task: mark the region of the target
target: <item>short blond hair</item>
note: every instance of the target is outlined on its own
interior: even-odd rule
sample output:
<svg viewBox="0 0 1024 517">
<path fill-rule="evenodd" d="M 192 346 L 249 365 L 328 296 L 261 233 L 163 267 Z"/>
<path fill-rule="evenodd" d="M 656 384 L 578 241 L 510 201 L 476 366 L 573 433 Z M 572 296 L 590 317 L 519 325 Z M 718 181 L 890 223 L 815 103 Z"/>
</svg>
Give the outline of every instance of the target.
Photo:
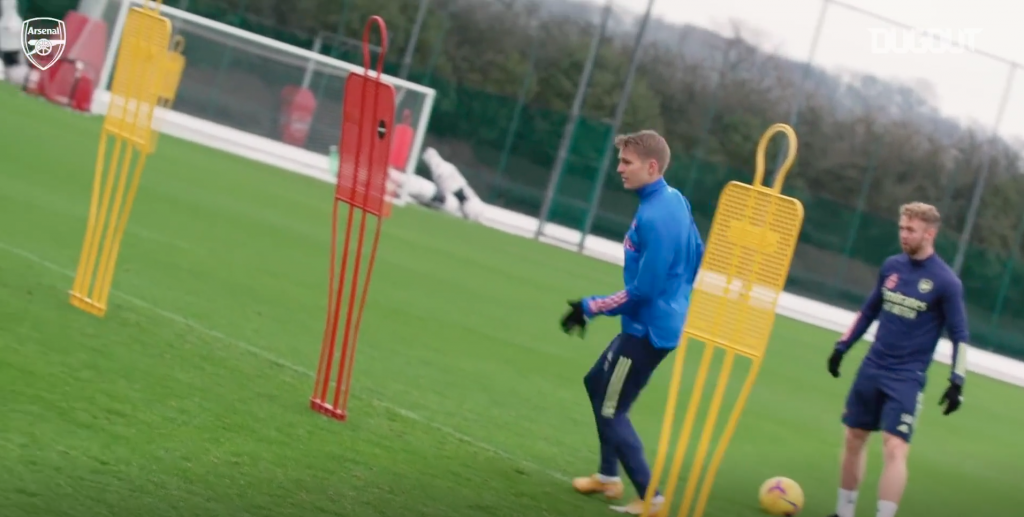
<svg viewBox="0 0 1024 517">
<path fill-rule="evenodd" d="M 618 135 L 614 141 L 615 148 L 621 149 L 627 149 L 633 151 L 642 159 L 654 160 L 658 165 L 661 173 L 664 174 L 668 167 L 671 156 L 670 150 L 666 141 L 660 134 L 653 130 L 642 130 L 637 132 Z"/>
<path fill-rule="evenodd" d="M 937 208 L 932 205 L 920 202 L 912 202 L 900 206 L 900 216 L 922 221 L 928 225 L 936 227 L 941 224 L 941 217 Z"/>
</svg>

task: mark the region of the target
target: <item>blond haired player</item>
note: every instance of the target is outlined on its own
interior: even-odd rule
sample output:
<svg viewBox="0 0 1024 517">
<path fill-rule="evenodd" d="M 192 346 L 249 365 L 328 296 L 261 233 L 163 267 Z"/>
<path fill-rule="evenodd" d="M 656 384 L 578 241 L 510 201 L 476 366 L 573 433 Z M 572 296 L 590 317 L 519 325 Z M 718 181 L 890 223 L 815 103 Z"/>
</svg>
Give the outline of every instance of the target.
<svg viewBox="0 0 1024 517">
<path fill-rule="evenodd" d="M 592 296 L 569 302 L 570 308 L 561 321 L 562 330 L 568 334 L 576 332 L 582 337 L 589 319 L 601 316 L 620 317 L 620 330 L 583 379 L 594 414 L 599 445 L 599 459 L 597 473 L 572 479 L 572 487 L 581 494 L 601 494 L 610 499 L 623 497 L 623 483 L 619 475 L 620 464 L 639 497 L 624 506 L 611 507 L 618 512 L 641 515 L 651 478 L 642 443 L 629 418 L 630 410 L 658 366 L 678 346 L 689 305 L 691 291 L 704 251 L 704 244 L 693 219 L 689 202 L 678 190 L 668 185 L 664 177 L 670 158 L 670 149 L 664 138 L 655 131 L 646 130 L 616 137 L 615 144 L 619 151 L 618 171 L 624 188 L 635 193 L 639 202 L 636 214 L 624 238 L 623 290 L 607 296 Z M 650 503 L 650 513 L 657 515 L 665 498 L 656 492 Z"/>
<path fill-rule="evenodd" d="M 952 365 L 947 387 L 940 400 L 946 416 L 961 406 L 966 370 L 965 347 L 968 335 L 962 284 L 956 273 L 935 253 L 934 242 L 941 222 L 938 210 L 931 205 L 915 202 L 900 207 L 899 238 L 903 253 L 888 258 L 881 266 L 876 285 L 861 309 L 852 328 L 837 342 L 828 362 L 828 369 L 833 377 L 839 377 L 843 356 L 863 335 L 874 320 L 879 320 L 876 337 L 858 371 L 849 392 L 842 420 L 846 428 L 841 480 L 835 517 L 854 517 L 857 498 L 866 463 L 867 441 L 871 432 L 882 431 L 885 463 L 879 485 L 876 517 L 894 517 L 907 482 L 907 457 L 921 407 L 927 372 L 942 332 L 946 330 L 953 344 Z"/>
</svg>

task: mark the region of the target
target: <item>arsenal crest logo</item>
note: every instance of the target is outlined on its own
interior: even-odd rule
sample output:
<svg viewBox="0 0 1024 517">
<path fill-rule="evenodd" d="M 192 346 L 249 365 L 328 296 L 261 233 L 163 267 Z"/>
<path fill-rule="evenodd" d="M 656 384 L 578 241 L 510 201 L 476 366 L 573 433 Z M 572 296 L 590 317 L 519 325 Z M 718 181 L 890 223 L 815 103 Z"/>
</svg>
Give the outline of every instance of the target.
<svg viewBox="0 0 1024 517">
<path fill-rule="evenodd" d="M 46 70 L 59 61 L 65 49 L 67 32 L 64 21 L 53 18 L 32 18 L 24 21 L 22 25 L 21 41 L 23 50 L 27 60 L 40 70 Z"/>
</svg>

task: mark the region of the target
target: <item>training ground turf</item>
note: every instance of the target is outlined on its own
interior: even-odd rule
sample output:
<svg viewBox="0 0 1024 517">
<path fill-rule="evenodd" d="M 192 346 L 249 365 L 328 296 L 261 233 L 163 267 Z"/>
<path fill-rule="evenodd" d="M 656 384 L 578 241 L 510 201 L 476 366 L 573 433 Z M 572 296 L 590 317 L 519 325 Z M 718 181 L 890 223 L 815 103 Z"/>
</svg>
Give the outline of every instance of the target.
<svg viewBox="0 0 1024 517">
<path fill-rule="evenodd" d="M 324 318 L 331 190 L 329 185 L 164 136 L 149 163 L 122 248 L 109 314 L 101 320 L 71 307 L 66 299 L 84 233 L 100 119 L 74 114 L 0 85 L 0 433 L 0 514 L 5 517 L 116 516 L 550 516 L 610 515 L 604 504 L 572 493 L 567 478 L 594 470 L 597 441 L 581 378 L 617 328 L 613 319 L 595 323 L 584 341 L 564 336 L 556 325 L 569 297 L 614 291 L 620 283 L 618 267 L 418 208 L 398 209 L 386 224 L 360 344 L 349 423 L 339 423 L 308 410 Z M 840 380 L 829 378 L 824 365 L 834 334 L 780 317 L 767 360 L 718 478 L 707 516 L 757 516 L 756 487 L 771 475 L 787 475 L 803 484 L 808 502 L 804 515 L 823 516 L 833 510 L 841 434 L 838 420 L 843 396 L 866 345 L 860 344 Z M 899 517 L 1021 515 L 1023 458 L 1024 390 L 978 376 L 970 378 L 963 410 L 943 418 L 937 405 L 948 366 L 936 364 L 911 459 L 910 485 Z M 632 416 L 653 457 L 670 373 L 666 363 L 636 406 Z M 858 516 L 872 516 L 881 449 L 875 442 Z"/>
</svg>

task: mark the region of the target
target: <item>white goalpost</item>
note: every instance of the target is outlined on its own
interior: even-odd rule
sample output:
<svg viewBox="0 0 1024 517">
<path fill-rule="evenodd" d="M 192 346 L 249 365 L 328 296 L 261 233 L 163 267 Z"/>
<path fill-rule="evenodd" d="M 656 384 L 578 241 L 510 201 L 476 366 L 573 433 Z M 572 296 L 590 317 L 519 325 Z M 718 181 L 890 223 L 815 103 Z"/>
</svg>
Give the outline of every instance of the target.
<svg viewBox="0 0 1024 517">
<path fill-rule="evenodd" d="M 342 96 L 347 75 L 364 70 L 363 66 L 323 55 L 313 50 L 301 48 L 165 5 L 159 11 L 172 22 L 173 35 L 184 38 L 186 65 L 171 115 L 181 114 L 276 142 L 271 147 L 285 149 L 290 153 L 321 156 L 322 170 L 327 172 L 329 150 L 340 140 Z M 403 172 L 414 175 L 421 154 L 436 94 L 434 89 L 385 74 L 382 78 L 396 89 L 395 125 L 407 120 L 412 129 L 413 138 Z M 97 97 L 108 95 L 115 59 L 129 8 L 143 5 L 143 0 L 110 0 L 118 9 L 105 9 L 111 41 L 96 86 Z M 311 115 L 305 137 L 298 140 L 283 135 L 283 120 L 293 106 L 288 103 L 300 89 L 307 99 L 312 98 L 315 107 L 306 106 Z"/>
</svg>

